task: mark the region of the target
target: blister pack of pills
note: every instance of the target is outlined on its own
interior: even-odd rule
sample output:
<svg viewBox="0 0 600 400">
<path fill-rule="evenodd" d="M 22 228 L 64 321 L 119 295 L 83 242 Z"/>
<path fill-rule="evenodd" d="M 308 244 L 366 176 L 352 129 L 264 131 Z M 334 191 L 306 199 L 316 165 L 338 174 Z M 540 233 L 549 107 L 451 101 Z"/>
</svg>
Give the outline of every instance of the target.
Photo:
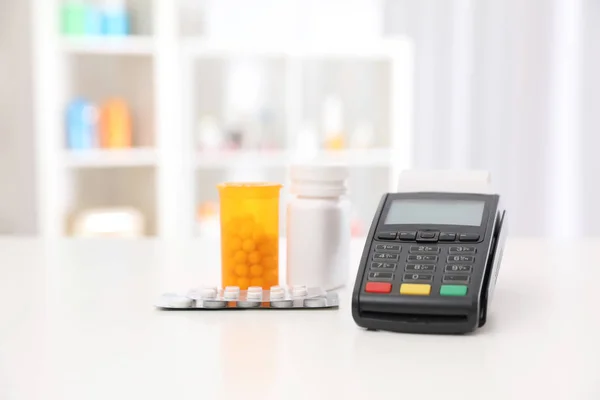
<svg viewBox="0 0 600 400">
<path fill-rule="evenodd" d="M 215 287 L 205 287 L 190 290 L 186 295 L 171 293 L 163 294 L 155 305 L 158 309 L 173 310 L 216 310 L 267 309 L 327 309 L 339 307 L 339 299 L 337 293 L 328 293 L 322 289 L 303 286 L 294 286 L 290 287 L 280 286 L 274 286 L 269 290 L 264 290 L 260 287 L 250 287 L 245 291 L 236 286 L 229 286 L 223 289 Z"/>
</svg>

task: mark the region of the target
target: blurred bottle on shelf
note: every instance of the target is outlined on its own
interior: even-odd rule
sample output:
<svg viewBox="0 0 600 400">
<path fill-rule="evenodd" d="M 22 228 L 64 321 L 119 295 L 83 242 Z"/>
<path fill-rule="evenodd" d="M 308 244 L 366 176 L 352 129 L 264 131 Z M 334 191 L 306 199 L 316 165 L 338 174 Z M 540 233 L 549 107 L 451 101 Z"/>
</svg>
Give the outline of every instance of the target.
<svg viewBox="0 0 600 400">
<path fill-rule="evenodd" d="M 239 126 L 243 133 L 243 137 L 241 141 L 241 147 L 245 150 L 255 150 L 259 149 L 263 137 L 263 133 L 259 116 L 258 111 L 253 110 L 253 112 L 249 111 L 240 114 L 239 119 Z"/>
<path fill-rule="evenodd" d="M 84 29 L 85 35 L 92 36 L 98 36 L 102 35 L 103 29 L 103 16 L 102 9 L 96 4 L 90 3 L 86 5 L 84 24 Z"/>
<path fill-rule="evenodd" d="M 265 106 L 261 108 L 259 117 L 260 123 L 259 130 L 260 130 L 258 146 L 260 150 L 274 150 L 282 147 L 280 139 L 275 125 L 276 121 L 275 114 L 271 108 Z"/>
<path fill-rule="evenodd" d="M 125 0 L 104 0 L 102 7 L 102 31 L 104 35 L 115 36 L 125 36 L 130 34 L 130 19 Z"/>
<path fill-rule="evenodd" d="M 78 214 L 74 220 L 73 229 L 73 236 L 78 237 L 108 237 L 131 238 L 143 236 L 145 231 L 145 221 L 142 213 L 134 208 L 124 207 L 121 208 L 115 207 L 113 208 L 103 208 L 86 210 Z"/>
<path fill-rule="evenodd" d="M 359 123 L 353 131 L 351 138 L 350 147 L 356 149 L 365 149 L 373 147 L 374 133 L 373 125 L 365 121 L 360 123 Z"/>
<path fill-rule="evenodd" d="M 304 123 L 303 126 L 297 136 L 294 151 L 295 149 L 295 159 L 300 161 L 309 160 L 314 158 L 318 155 L 319 149 L 319 144 L 317 130 L 312 124 L 308 123 Z"/>
<path fill-rule="evenodd" d="M 343 128 L 343 107 L 341 99 L 336 95 L 330 95 L 325 100 L 323 104 L 323 126 L 325 139 L 324 146 L 326 150 L 340 150 L 345 148 L 345 140 Z"/>
<path fill-rule="evenodd" d="M 98 112 L 97 107 L 90 102 L 84 99 L 75 99 L 68 105 L 66 114 L 67 142 L 69 149 L 78 150 L 87 150 L 97 147 L 98 141 Z"/>
<path fill-rule="evenodd" d="M 226 130 L 225 149 L 230 150 L 241 150 L 244 143 L 245 133 L 241 124 L 237 123 L 235 124 L 230 124 Z"/>
<path fill-rule="evenodd" d="M 227 61 L 224 76 L 224 117 L 227 128 L 228 148 L 233 149 L 255 150 L 261 148 L 265 132 L 261 114 L 266 106 L 267 80 L 267 70 L 263 61 L 250 58 L 236 58 Z"/>
<path fill-rule="evenodd" d="M 88 6 L 82 0 L 68 0 L 63 3 L 61 9 L 61 29 L 63 34 L 71 36 L 75 36 L 84 35 L 86 30 L 86 17 Z"/>
<path fill-rule="evenodd" d="M 219 150 L 223 147 L 223 138 L 216 119 L 213 115 L 205 115 L 200 118 L 198 125 L 198 137 L 197 144 L 199 149 L 204 151 Z"/>
<path fill-rule="evenodd" d="M 113 99 L 106 102 L 102 107 L 100 115 L 100 128 L 101 126 L 100 139 L 101 147 L 114 149 L 117 148 L 128 148 L 132 147 L 132 136 L 131 117 L 129 108 L 126 102 L 121 99 Z"/>
<path fill-rule="evenodd" d="M 219 207 L 218 202 L 211 201 L 201 202 L 198 207 L 197 214 L 197 235 L 204 237 L 218 238 L 220 233 L 219 216 Z"/>
</svg>

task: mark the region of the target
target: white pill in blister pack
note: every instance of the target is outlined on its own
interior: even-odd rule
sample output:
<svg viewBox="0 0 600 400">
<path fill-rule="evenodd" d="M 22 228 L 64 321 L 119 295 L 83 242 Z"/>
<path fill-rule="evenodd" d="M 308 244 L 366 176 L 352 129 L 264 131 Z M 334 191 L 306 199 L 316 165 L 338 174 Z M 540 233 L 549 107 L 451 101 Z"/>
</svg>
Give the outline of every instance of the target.
<svg viewBox="0 0 600 400">
<path fill-rule="evenodd" d="M 324 298 L 312 298 L 308 299 L 304 299 L 303 304 L 304 307 L 309 308 L 318 308 L 325 307 L 326 305 L 326 299 Z"/>
<path fill-rule="evenodd" d="M 246 297 L 249 300 L 262 300 L 263 295 L 262 290 L 260 292 L 254 291 L 252 292 L 248 291 Z"/>
<path fill-rule="evenodd" d="M 321 288 L 314 288 L 300 285 L 291 287 L 279 286 L 273 286 L 268 290 L 264 290 L 260 287 L 250 287 L 247 291 L 235 286 L 229 286 L 224 289 L 219 289 L 213 286 L 206 286 L 191 290 L 184 296 L 173 293 L 164 294 L 155 306 L 162 309 L 236 309 L 295 309 L 300 308 L 311 309 L 335 308 L 339 307 L 338 295 L 334 293 L 327 293 Z"/>
<path fill-rule="evenodd" d="M 259 301 L 255 301 L 248 300 L 244 301 L 238 301 L 237 303 L 237 307 L 242 308 L 258 308 L 261 306 L 261 302 Z"/>
<path fill-rule="evenodd" d="M 285 299 L 283 300 L 275 300 L 271 301 L 270 306 L 273 308 L 293 308 L 294 302 L 293 300 L 289 300 Z"/>
<path fill-rule="evenodd" d="M 223 294 L 224 299 L 229 300 L 236 300 L 239 298 L 240 292 L 240 288 L 236 286 L 227 286 L 224 291 Z"/>
<path fill-rule="evenodd" d="M 304 297 L 308 295 L 307 287 L 303 285 L 294 285 L 296 286 L 292 286 L 292 290 L 291 290 L 293 298 Z"/>
<path fill-rule="evenodd" d="M 160 307 L 169 308 L 189 308 L 193 307 L 194 303 L 194 299 L 187 296 L 184 296 L 173 293 L 167 293 L 161 297 Z"/>
<path fill-rule="evenodd" d="M 285 294 L 285 289 L 279 286 L 275 286 L 270 289 L 270 299 L 273 300 L 279 300 L 284 298 L 286 293 Z"/>
<path fill-rule="evenodd" d="M 203 288 L 201 292 L 201 297 L 204 299 L 213 299 L 217 297 L 218 291 L 216 287 L 209 287 L 207 288 Z"/>
</svg>

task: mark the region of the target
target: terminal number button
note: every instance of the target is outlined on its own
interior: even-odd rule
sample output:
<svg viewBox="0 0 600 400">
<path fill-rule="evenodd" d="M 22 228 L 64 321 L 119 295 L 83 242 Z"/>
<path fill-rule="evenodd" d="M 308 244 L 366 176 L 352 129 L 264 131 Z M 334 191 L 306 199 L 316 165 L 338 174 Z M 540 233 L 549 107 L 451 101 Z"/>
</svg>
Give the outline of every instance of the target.
<svg viewBox="0 0 600 400">
<path fill-rule="evenodd" d="M 449 249 L 449 254 L 475 254 L 476 252 L 476 248 L 472 246 L 451 246 Z"/>
<path fill-rule="evenodd" d="M 390 293 L 392 288 L 392 284 L 391 283 L 381 282 L 367 282 L 366 286 L 365 287 L 365 292 L 372 293 Z"/>
<path fill-rule="evenodd" d="M 408 255 L 407 260 L 408 261 L 430 262 L 437 262 L 438 260 L 438 256 L 432 255 Z"/>
<path fill-rule="evenodd" d="M 432 253 L 436 254 L 440 252 L 440 248 L 437 246 L 411 246 L 409 251 L 411 252 L 409 253 L 423 253 L 427 254 Z"/>
<path fill-rule="evenodd" d="M 400 295 L 409 295 L 426 296 L 430 295 L 431 289 L 431 284 L 421 284 L 403 283 L 400 287 Z"/>
<path fill-rule="evenodd" d="M 472 266 L 470 265 L 446 265 L 445 268 L 445 272 L 448 273 L 468 273 L 472 272 Z"/>
<path fill-rule="evenodd" d="M 463 263 L 472 263 L 474 260 L 474 256 L 452 255 L 454 256 L 448 256 L 446 260 L 450 263 L 456 263 L 454 262 Z"/>
<path fill-rule="evenodd" d="M 393 263 L 371 262 L 371 269 L 378 269 L 395 270 L 397 264 Z"/>
<path fill-rule="evenodd" d="M 373 260 L 382 260 L 393 261 L 397 261 L 399 256 L 397 254 L 379 253 L 375 253 L 373 256 Z"/>
<path fill-rule="evenodd" d="M 399 245 L 385 244 L 377 244 L 375 247 L 375 251 L 378 252 L 400 252 L 401 250 L 401 246 Z"/>
<path fill-rule="evenodd" d="M 420 272 L 424 271 L 431 272 L 435 271 L 435 265 L 427 264 L 407 264 L 405 270 L 407 272 Z"/>
<path fill-rule="evenodd" d="M 433 275 L 431 274 L 410 273 L 409 273 L 407 273 L 403 275 L 403 280 L 406 281 L 430 281 L 433 279 Z"/>
</svg>

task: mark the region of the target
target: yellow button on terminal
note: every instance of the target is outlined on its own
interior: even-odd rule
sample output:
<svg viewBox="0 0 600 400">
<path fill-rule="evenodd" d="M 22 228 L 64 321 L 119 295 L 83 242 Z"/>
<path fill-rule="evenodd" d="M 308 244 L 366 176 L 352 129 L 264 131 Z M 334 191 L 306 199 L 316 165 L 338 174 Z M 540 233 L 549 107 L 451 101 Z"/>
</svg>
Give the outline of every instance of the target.
<svg viewBox="0 0 600 400">
<path fill-rule="evenodd" d="M 400 295 L 417 295 L 426 296 L 430 295 L 431 289 L 431 284 L 411 284 L 403 283 L 400 288 Z"/>
</svg>

